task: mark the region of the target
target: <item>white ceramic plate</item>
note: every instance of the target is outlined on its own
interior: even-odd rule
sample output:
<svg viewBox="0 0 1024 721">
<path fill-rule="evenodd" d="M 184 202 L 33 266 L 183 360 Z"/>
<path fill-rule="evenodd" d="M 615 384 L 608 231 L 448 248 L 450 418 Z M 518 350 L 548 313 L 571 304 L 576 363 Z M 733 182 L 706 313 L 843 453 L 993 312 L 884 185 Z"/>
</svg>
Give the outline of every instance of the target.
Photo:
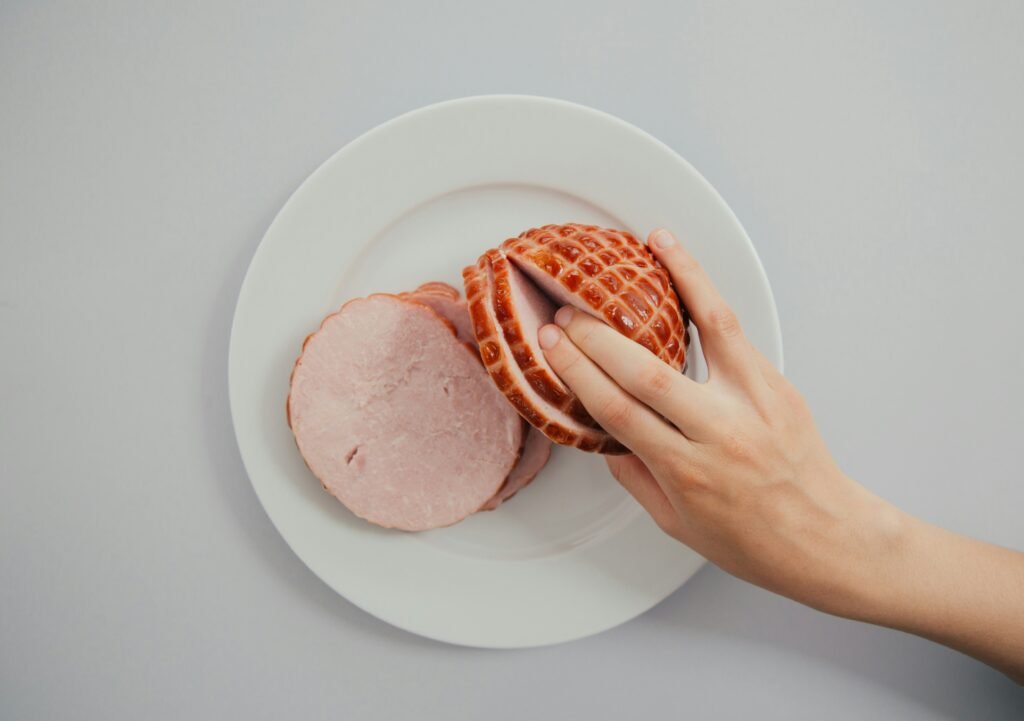
<svg viewBox="0 0 1024 721">
<path fill-rule="evenodd" d="M 434 279 L 461 286 L 460 271 L 484 250 L 525 229 L 546 223 L 583 222 L 631 230 L 640 238 L 659 225 L 676 230 L 708 270 L 737 311 L 753 341 L 781 368 L 782 354 L 779 325 L 768 282 L 751 243 L 730 209 L 698 172 L 664 144 L 621 120 L 579 105 L 536 97 L 486 96 L 448 102 L 411 112 L 372 130 L 339 151 L 305 181 L 279 213 L 256 252 L 241 290 L 232 330 L 229 364 L 230 399 L 237 439 L 250 479 L 267 513 L 288 544 L 315 574 L 354 604 L 397 627 L 438 640 L 473 646 L 509 648 L 549 644 L 584 637 L 623 623 L 655 605 L 696 572 L 704 560 L 664 535 L 607 473 L 601 457 L 559 448 L 540 478 L 496 512 L 478 514 L 451 528 L 416 534 L 384 530 L 357 519 L 324 491 L 304 466 L 286 424 L 284 410 L 289 374 L 303 338 L 346 299 L 377 291 L 397 292 Z M 688 372 L 702 374 L 700 360 Z"/>
</svg>

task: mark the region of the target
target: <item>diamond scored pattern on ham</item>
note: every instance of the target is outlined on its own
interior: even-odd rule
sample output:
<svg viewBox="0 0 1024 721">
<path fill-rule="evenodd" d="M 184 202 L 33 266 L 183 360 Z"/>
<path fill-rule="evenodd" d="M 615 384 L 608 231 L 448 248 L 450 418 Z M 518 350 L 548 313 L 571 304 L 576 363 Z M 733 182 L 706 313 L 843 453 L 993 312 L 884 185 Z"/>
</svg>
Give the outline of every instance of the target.
<svg viewBox="0 0 1024 721">
<path fill-rule="evenodd" d="M 564 385 L 547 363 L 536 339 L 540 326 L 552 322 L 555 309 L 566 304 L 592 315 L 648 349 L 676 370 L 684 368 L 688 343 L 687 318 L 665 270 L 656 262 L 644 245 L 627 232 L 576 224 L 544 226 L 526 231 L 482 255 L 477 264 L 466 268 L 463 273 L 474 330 L 487 371 L 505 396 L 528 421 L 555 442 L 605 454 L 627 454 L 628 450 L 597 426 L 570 389 Z"/>
<path fill-rule="evenodd" d="M 624 335 L 639 343 L 677 370 L 684 366 L 688 341 L 687 318 L 666 272 L 645 247 L 630 233 L 587 225 L 569 224 L 544 226 L 526 231 L 516 238 L 506 240 L 501 247 L 502 252 L 560 306 L 570 305 L 604 321 Z"/>
</svg>

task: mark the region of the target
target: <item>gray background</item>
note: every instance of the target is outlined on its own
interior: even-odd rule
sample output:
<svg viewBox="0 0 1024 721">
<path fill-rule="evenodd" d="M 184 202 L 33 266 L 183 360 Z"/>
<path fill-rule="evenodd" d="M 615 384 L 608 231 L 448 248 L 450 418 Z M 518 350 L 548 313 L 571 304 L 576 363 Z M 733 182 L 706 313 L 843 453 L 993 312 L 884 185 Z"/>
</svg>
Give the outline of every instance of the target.
<svg viewBox="0 0 1024 721">
<path fill-rule="evenodd" d="M 1024 548 L 1024 492 L 1018 458 L 1024 414 L 1020 209 L 1024 160 L 1024 7 L 1019 3 L 574 3 L 7 2 L 0 10 L 0 718 L 216 718 L 503 719 L 526 718 L 1021 718 L 1024 694 L 1001 675 L 956 653 L 905 635 L 826 617 L 707 568 L 660 606 L 628 625 L 580 642 L 540 650 L 491 652 L 444 646 L 396 631 L 349 605 L 310 574 L 275 533 L 249 486 L 234 443 L 226 396 L 226 352 L 233 305 L 247 263 L 274 214 L 307 174 L 341 145 L 391 116 L 434 101 L 472 94 L 513 91 L 562 97 L 608 110 L 650 131 L 691 160 L 721 192 L 748 228 L 773 282 L 784 330 L 788 374 L 806 394 L 837 457 L 848 472 L 895 503 L 933 522 L 1001 544 Z"/>
</svg>

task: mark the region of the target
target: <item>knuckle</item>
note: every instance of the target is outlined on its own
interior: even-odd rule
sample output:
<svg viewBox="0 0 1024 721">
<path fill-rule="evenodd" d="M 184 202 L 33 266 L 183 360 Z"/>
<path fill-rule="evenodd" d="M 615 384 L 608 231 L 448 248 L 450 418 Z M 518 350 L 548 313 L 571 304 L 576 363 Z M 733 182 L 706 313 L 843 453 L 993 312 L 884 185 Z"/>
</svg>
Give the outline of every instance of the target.
<svg viewBox="0 0 1024 721">
<path fill-rule="evenodd" d="M 687 467 L 680 472 L 676 474 L 676 488 L 679 494 L 683 496 L 691 496 L 709 491 L 712 485 L 711 478 L 703 469 L 691 467 Z"/>
<path fill-rule="evenodd" d="M 582 354 L 575 348 L 563 348 L 552 358 L 548 360 L 554 368 L 557 374 L 567 380 L 575 373 L 576 367 L 582 359 Z M 561 345 L 570 345 L 562 343 Z"/>
<path fill-rule="evenodd" d="M 718 417 L 707 422 L 707 435 L 716 443 L 735 434 L 736 425 L 736 421 L 735 417 Z"/>
<path fill-rule="evenodd" d="M 628 427 L 632 421 L 634 416 L 633 410 L 631 404 L 625 399 L 617 396 L 609 399 L 602 403 L 596 416 L 598 421 L 607 429 L 612 429 Z"/>
<path fill-rule="evenodd" d="M 721 442 L 721 446 L 727 457 L 740 461 L 748 461 L 753 457 L 754 453 L 750 439 L 744 434 L 733 432 L 726 435 Z"/>
<path fill-rule="evenodd" d="M 694 274 L 700 272 L 701 268 L 693 256 L 679 248 L 678 243 L 675 246 L 664 252 L 664 258 L 670 265 L 669 270 L 674 274 L 689 276 Z"/>
<path fill-rule="evenodd" d="M 674 388 L 676 379 L 666 366 L 661 368 L 662 364 L 652 364 L 641 372 L 638 379 L 639 387 L 642 393 L 648 397 L 658 398 L 668 395 Z"/>
<path fill-rule="evenodd" d="M 651 469 L 657 477 L 665 479 L 670 487 L 681 493 L 705 487 L 709 481 L 707 474 L 706 464 L 698 457 L 679 446 L 675 445 L 665 448 L 659 449 L 657 453 L 657 460 L 652 462 Z"/>
<path fill-rule="evenodd" d="M 712 331 L 723 337 L 731 338 L 741 335 L 741 327 L 738 318 L 732 309 L 725 306 L 719 306 L 709 311 L 707 315 L 707 324 Z"/>
<path fill-rule="evenodd" d="M 585 348 L 592 347 L 594 339 L 594 335 L 597 331 L 595 325 L 588 322 L 574 318 L 568 329 L 570 336 L 580 347 Z"/>
</svg>

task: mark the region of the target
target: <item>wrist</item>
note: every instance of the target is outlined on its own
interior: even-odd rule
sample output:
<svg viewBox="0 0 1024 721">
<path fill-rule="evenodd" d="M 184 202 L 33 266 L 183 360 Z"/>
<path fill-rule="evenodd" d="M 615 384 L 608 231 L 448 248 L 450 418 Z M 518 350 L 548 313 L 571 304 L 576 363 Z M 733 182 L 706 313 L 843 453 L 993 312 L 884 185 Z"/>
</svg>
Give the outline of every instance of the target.
<svg viewBox="0 0 1024 721">
<path fill-rule="evenodd" d="M 866 501 L 860 523 L 866 542 L 862 553 L 858 555 L 859 567 L 850 580 L 857 586 L 850 591 L 851 603 L 847 613 L 841 614 L 853 619 L 890 626 L 899 624 L 910 603 L 906 579 L 912 565 L 911 558 L 920 541 L 921 525 L 919 521 L 881 498 L 872 495 Z"/>
<path fill-rule="evenodd" d="M 906 631 L 962 651 L 1002 670 L 1020 683 L 1024 683 L 1024 615 L 1024 554 L 958 535 L 894 509 L 892 513 L 881 513 L 877 527 L 882 548 L 887 550 L 876 565 L 875 572 L 867 574 L 857 607 L 849 617 Z"/>
<path fill-rule="evenodd" d="M 828 536 L 832 539 L 831 547 L 827 552 L 830 559 L 819 590 L 810 604 L 820 610 L 847 618 L 890 626 L 905 604 L 901 591 L 901 577 L 907 572 L 908 558 L 920 532 L 919 522 L 893 505 L 874 495 L 839 471 L 836 485 L 847 490 L 842 496 L 842 510 L 833 516 Z"/>
</svg>

